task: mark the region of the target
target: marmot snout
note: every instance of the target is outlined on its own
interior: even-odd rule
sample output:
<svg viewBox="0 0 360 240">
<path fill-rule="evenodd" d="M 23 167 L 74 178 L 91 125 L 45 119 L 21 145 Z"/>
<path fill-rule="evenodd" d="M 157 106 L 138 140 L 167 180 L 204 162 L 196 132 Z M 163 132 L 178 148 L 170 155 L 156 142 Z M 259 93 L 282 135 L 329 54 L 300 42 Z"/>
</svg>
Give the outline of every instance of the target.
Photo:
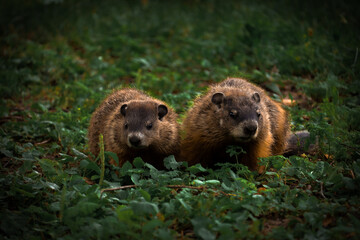
<svg viewBox="0 0 360 240">
<path fill-rule="evenodd" d="M 127 143 L 128 147 L 133 148 L 138 148 L 140 149 L 148 147 L 153 143 L 153 140 L 160 137 L 159 125 L 157 121 L 162 121 L 164 116 L 168 113 L 168 109 L 165 105 L 161 104 L 159 105 L 153 102 L 133 101 L 127 104 L 123 104 L 120 109 L 120 112 L 124 119 L 123 133 L 122 135 L 123 139 L 122 140 Z"/>
<path fill-rule="evenodd" d="M 212 97 L 211 101 L 217 106 L 217 116 L 219 119 L 219 126 L 223 128 L 227 128 L 229 131 L 229 135 L 233 137 L 235 141 L 244 142 L 248 142 L 257 137 L 258 133 L 259 125 L 262 125 L 262 120 L 259 108 L 257 105 L 260 101 L 260 97 L 258 93 L 254 93 L 251 98 L 246 97 L 241 95 L 237 97 L 233 96 L 226 96 L 222 93 L 215 93 Z"/>
</svg>

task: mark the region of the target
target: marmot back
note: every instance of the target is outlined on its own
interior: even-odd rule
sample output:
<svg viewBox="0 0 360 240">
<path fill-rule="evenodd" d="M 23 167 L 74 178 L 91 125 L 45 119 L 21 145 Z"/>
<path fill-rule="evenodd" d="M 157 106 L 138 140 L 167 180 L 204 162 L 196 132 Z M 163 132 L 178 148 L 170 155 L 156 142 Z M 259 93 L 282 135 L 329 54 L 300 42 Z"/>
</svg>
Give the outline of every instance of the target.
<svg viewBox="0 0 360 240">
<path fill-rule="evenodd" d="M 90 151 L 96 156 L 99 154 L 99 135 L 102 134 L 104 138 L 105 151 L 110 151 L 118 154 L 120 166 L 127 161 L 131 162 L 136 157 L 141 157 L 144 161 L 149 163 L 158 168 L 163 168 L 163 158 L 170 155 L 174 155 L 178 154 L 180 145 L 179 128 L 177 121 L 177 114 L 163 102 L 157 99 L 153 98 L 138 90 L 129 88 L 115 91 L 106 98 L 94 112 L 91 118 L 88 133 Z"/>
<path fill-rule="evenodd" d="M 241 146 L 247 153 L 239 156 L 240 162 L 248 166 L 252 170 L 256 169 L 258 158 L 281 154 L 284 152 L 289 132 L 289 123 L 287 114 L 280 104 L 270 99 L 263 89 L 243 79 L 235 78 L 229 78 L 218 84 L 212 86 L 206 94 L 196 99 L 193 106 L 188 112 L 183 124 L 183 129 L 185 133 L 185 137 L 182 142 L 181 149 L 181 159 L 192 164 L 200 163 L 204 166 L 212 166 L 219 162 L 224 162 L 233 161 L 226 152 L 227 146 L 232 145 Z"/>
</svg>

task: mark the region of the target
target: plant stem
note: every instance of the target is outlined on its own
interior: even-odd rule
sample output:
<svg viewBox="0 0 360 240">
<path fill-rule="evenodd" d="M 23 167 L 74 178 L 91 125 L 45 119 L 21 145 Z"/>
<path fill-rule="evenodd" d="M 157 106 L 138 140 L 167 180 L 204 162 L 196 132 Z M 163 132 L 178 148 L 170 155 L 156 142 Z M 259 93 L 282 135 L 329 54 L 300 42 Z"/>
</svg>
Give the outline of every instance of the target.
<svg viewBox="0 0 360 240">
<path fill-rule="evenodd" d="M 101 171 L 99 185 L 102 186 L 104 178 L 105 168 L 105 163 L 104 148 L 103 135 L 101 134 L 99 135 L 100 149 L 100 153 L 101 167 Z"/>
</svg>

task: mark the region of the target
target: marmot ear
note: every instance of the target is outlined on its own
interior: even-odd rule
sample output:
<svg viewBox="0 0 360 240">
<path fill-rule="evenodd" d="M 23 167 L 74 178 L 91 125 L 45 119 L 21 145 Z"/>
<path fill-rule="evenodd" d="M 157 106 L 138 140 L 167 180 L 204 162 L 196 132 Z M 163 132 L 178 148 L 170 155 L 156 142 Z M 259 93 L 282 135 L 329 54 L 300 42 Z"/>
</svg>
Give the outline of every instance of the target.
<svg viewBox="0 0 360 240">
<path fill-rule="evenodd" d="M 158 114 L 159 120 L 163 120 L 162 119 L 168 112 L 168 108 L 164 105 L 160 104 L 158 107 Z"/>
<path fill-rule="evenodd" d="M 260 101 L 260 97 L 259 93 L 255 92 L 252 96 L 252 99 L 257 103 L 261 102 Z"/>
<path fill-rule="evenodd" d="M 219 92 L 217 93 L 216 93 L 213 95 L 211 100 L 212 102 L 213 103 L 219 107 L 220 107 L 220 105 L 223 101 L 225 96 L 224 95 L 223 93 Z"/>
<path fill-rule="evenodd" d="M 124 117 L 126 114 L 127 104 L 123 104 L 121 107 L 120 112 Z"/>
</svg>

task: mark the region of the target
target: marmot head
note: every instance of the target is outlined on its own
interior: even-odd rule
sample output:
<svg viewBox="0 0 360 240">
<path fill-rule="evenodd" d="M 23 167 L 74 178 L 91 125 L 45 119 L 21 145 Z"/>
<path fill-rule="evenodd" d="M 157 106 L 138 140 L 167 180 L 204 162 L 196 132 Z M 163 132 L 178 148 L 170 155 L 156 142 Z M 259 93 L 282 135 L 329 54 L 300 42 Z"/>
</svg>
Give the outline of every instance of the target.
<svg viewBox="0 0 360 240">
<path fill-rule="evenodd" d="M 233 92 L 227 96 L 226 93 L 218 92 L 213 94 L 211 99 L 212 103 L 216 105 L 216 116 L 218 117 L 220 127 L 227 129 L 230 136 L 235 140 L 239 142 L 249 142 L 257 138 L 258 135 L 263 123 L 263 118 L 261 114 L 260 103 L 261 99 L 259 93 L 256 92 L 251 95 L 251 97 L 243 94 L 234 94 Z"/>
<path fill-rule="evenodd" d="M 168 109 L 165 105 L 154 102 L 144 101 L 130 101 L 130 102 L 123 104 L 120 109 L 120 112 L 124 119 L 122 128 L 122 141 L 126 143 L 130 148 L 134 148 L 139 149 L 149 147 L 154 140 L 160 136 L 159 131 L 160 127 L 159 126 L 163 120 L 164 116 L 168 113 Z"/>
</svg>

